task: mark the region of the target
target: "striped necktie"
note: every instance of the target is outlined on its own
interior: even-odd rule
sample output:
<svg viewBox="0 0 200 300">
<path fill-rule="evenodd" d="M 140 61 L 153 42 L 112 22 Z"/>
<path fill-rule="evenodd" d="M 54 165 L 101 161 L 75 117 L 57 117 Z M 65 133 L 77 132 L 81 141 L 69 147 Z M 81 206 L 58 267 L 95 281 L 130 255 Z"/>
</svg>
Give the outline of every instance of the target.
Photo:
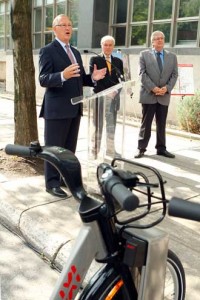
<svg viewBox="0 0 200 300">
<path fill-rule="evenodd" d="M 72 64 L 75 64 L 76 62 L 76 61 L 72 53 L 69 45 L 66 45 L 66 51 L 69 58 Z"/>
</svg>

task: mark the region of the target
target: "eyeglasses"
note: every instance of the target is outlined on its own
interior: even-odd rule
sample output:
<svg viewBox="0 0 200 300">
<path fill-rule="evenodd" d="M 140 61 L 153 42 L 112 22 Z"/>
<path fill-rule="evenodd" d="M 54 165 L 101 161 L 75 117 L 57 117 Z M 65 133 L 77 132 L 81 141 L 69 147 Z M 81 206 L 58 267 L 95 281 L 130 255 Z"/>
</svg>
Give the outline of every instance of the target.
<svg viewBox="0 0 200 300">
<path fill-rule="evenodd" d="M 70 27 L 71 29 L 72 25 L 70 24 L 57 24 L 59 25 L 54 25 L 62 28 Z"/>
<path fill-rule="evenodd" d="M 156 41 L 159 40 L 164 40 L 164 37 L 157 37 L 152 40 Z"/>
</svg>

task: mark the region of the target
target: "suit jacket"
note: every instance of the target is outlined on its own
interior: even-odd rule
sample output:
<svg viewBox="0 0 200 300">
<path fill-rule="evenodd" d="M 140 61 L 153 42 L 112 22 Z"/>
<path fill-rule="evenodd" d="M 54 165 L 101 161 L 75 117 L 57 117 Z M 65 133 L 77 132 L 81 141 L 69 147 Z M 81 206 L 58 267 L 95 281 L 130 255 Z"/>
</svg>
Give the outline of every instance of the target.
<svg viewBox="0 0 200 300">
<path fill-rule="evenodd" d="M 118 58 L 111 55 L 111 75 L 109 72 L 106 61 L 103 55 L 101 55 L 97 56 L 91 57 L 90 62 L 90 73 L 94 72 L 93 71 L 94 65 L 95 63 L 97 67 L 97 69 L 106 68 L 108 69 L 104 78 L 96 82 L 95 86 L 94 87 L 94 92 L 96 93 L 100 92 L 117 84 L 121 81 L 120 80 L 124 81 L 124 77 L 123 64 L 122 60 Z M 115 97 L 116 104 L 116 108 L 118 111 L 120 104 L 120 99 L 119 92 Z"/>
<path fill-rule="evenodd" d="M 160 72 L 156 58 L 153 49 L 149 49 L 141 52 L 139 60 L 140 71 L 141 81 L 140 98 L 139 102 L 145 104 L 152 104 L 159 103 L 168 106 L 170 101 L 170 94 L 177 80 L 178 76 L 178 67 L 177 58 L 175 54 L 168 51 L 164 49 L 164 60 L 163 69 L 161 73 Z M 160 87 L 167 86 L 167 93 L 162 96 L 157 96 L 151 91 L 155 86 Z"/>
<path fill-rule="evenodd" d="M 63 82 L 62 83 L 61 76 L 61 72 L 67 67 L 71 64 L 67 54 L 63 48 L 57 40 L 53 41 L 40 50 L 39 57 L 39 77 L 40 85 L 46 88 L 40 114 L 40 117 L 44 117 L 46 119 L 60 119 L 73 118 L 82 113 L 82 104 L 76 105 L 71 105 L 71 98 L 77 97 L 83 94 L 83 85 L 93 86 L 93 83 L 91 79 L 91 75 L 86 75 L 85 71 L 83 67 L 82 59 L 79 51 L 72 47 L 71 48 L 78 64 L 79 64 L 81 77 L 71 78 Z"/>
<path fill-rule="evenodd" d="M 91 57 L 90 62 L 90 73 L 94 72 L 93 71 L 94 65 L 95 63 L 97 65 L 97 69 L 106 68 L 107 68 L 106 76 L 102 79 L 96 82 L 96 84 L 94 88 L 94 92 L 96 93 L 100 92 L 117 84 L 120 82 L 119 79 L 120 74 L 122 76 L 121 80 L 123 80 L 124 71 L 123 70 L 123 64 L 122 60 L 118 58 L 111 55 L 111 75 L 109 72 L 106 61 L 103 55 L 100 55 L 98 56 Z"/>
</svg>

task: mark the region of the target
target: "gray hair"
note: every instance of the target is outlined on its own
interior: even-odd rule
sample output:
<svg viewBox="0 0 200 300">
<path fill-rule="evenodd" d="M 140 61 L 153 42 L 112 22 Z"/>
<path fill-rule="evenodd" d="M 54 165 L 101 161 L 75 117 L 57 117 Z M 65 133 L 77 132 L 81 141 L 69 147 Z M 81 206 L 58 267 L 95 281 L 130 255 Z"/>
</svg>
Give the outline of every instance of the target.
<svg viewBox="0 0 200 300">
<path fill-rule="evenodd" d="M 101 39 L 100 45 L 102 45 L 107 41 L 112 41 L 114 46 L 115 44 L 115 40 L 113 36 L 107 35 L 105 37 L 104 35 Z"/>
<path fill-rule="evenodd" d="M 151 36 L 151 44 L 153 42 L 156 36 L 161 35 L 165 38 L 165 36 L 163 32 L 161 31 L 154 31 Z"/>
<path fill-rule="evenodd" d="M 61 15 L 57 15 L 54 19 L 52 23 L 52 27 L 54 27 L 59 24 L 61 18 L 63 17 L 67 17 L 70 21 L 71 22 L 70 18 L 66 15 L 64 14 L 59 14 Z"/>
</svg>

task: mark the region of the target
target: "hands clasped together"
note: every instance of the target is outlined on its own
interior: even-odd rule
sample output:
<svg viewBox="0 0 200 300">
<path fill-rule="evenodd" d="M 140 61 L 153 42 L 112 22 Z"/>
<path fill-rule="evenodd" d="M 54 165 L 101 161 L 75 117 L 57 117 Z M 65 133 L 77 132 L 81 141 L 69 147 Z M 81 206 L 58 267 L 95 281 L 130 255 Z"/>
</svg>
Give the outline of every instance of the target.
<svg viewBox="0 0 200 300">
<path fill-rule="evenodd" d="M 167 92 L 167 87 L 165 86 L 160 88 L 158 87 L 154 87 L 156 88 L 152 89 L 152 92 L 156 95 L 157 95 L 161 96 L 166 94 Z"/>
<path fill-rule="evenodd" d="M 78 63 L 74 63 L 76 64 L 72 64 L 63 70 L 63 75 L 65 79 L 69 79 L 73 77 L 80 77 L 80 68 Z M 104 78 L 106 74 L 106 68 L 100 69 L 98 70 L 96 65 L 94 65 L 94 70 L 92 74 L 92 79 L 96 81 L 97 81 Z"/>
</svg>

